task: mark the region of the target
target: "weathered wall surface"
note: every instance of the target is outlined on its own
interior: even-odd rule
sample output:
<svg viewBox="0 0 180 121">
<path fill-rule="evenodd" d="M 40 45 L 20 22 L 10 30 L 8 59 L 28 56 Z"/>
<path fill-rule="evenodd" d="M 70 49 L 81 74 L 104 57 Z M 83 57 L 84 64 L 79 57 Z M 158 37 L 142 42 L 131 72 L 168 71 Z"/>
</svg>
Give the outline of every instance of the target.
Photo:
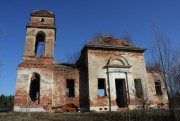
<svg viewBox="0 0 180 121">
<path fill-rule="evenodd" d="M 15 111 L 23 111 L 27 110 L 36 111 L 47 111 L 43 108 L 46 106 L 53 107 L 58 107 L 63 106 L 67 104 L 73 104 L 79 107 L 79 72 L 77 68 L 68 66 L 60 65 L 54 65 L 48 66 L 36 65 L 21 64 L 17 71 L 16 91 L 15 94 Z M 38 73 L 40 76 L 40 101 L 38 104 L 38 100 L 34 102 L 30 99 L 30 95 L 29 94 L 31 78 L 33 73 Z M 74 92 L 75 96 L 73 97 L 68 97 L 66 94 L 66 81 L 67 79 L 74 80 Z M 37 68 L 32 68 L 35 66 Z"/>
<path fill-rule="evenodd" d="M 57 66 L 55 70 L 54 69 L 53 78 L 53 90 L 52 94 L 53 94 L 52 100 L 53 100 L 52 106 L 55 107 L 62 106 L 68 104 L 73 104 L 79 107 L 79 73 L 78 69 L 71 67 L 60 65 L 62 66 Z M 66 81 L 68 80 L 74 80 L 74 97 L 68 97 L 66 93 Z"/>
<path fill-rule="evenodd" d="M 148 102 L 150 108 L 167 108 L 168 106 L 168 102 L 167 91 L 165 87 L 165 83 L 162 78 L 160 74 L 160 73 L 155 72 L 151 72 L 147 71 L 148 83 L 148 89 L 149 93 Z M 155 85 L 155 81 L 158 81 L 156 80 L 160 80 L 161 84 L 162 95 L 157 95 L 156 92 Z"/>
<path fill-rule="evenodd" d="M 49 17 L 36 17 L 38 16 L 34 17 L 31 17 L 31 19 L 29 23 L 28 24 L 28 25 L 32 25 L 35 26 L 33 25 L 40 26 L 47 26 L 48 25 L 50 27 L 54 27 L 54 22 L 55 24 L 54 18 Z M 41 20 L 43 18 L 44 20 L 42 23 Z"/>
<path fill-rule="evenodd" d="M 98 86 L 97 79 L 100 78 L 105 78 L 106 82 L 106 92 L 108 92 L 108 84 L 107 70 L 105 67 L 108 63 L 109 60 L 115 56 L 122 56 L 127 59 L 127 60 L 130 66 L 131 64 L 132 66 L 129 71 L 127 80 L 128 80 L 129 93 L 130 97 L 130 105 L 133 105 L 130 107 L 129 105 L 129 108 L 135 108 L 132 106 L 136 104 L 135 97 L 134 79 L 141 79 L 144 91 L 144 93 L 146 88 L 147 82 L 146 75 L 146 71 L 144 59 L 144 55 L 142 53 L 134 52 L 113 51 L 107 50 L 90 50 L 89 48 L 88 53 L 88 59 L 89 85 L 89 89 L 90 105 L 92 108 L 93 109 L 100 109 L 97 107 L 108 107 L 109 103 L 108 99 L 108 95 L 102 98 L 99 98 L 98 95 Z M 114 79 L 117 78 L 125 78 L 125 74 L 123 77 L 123 74 L 119 73 L 119 77 L 117 73 L 113 77 L 112 73 L 109 80 L 110 81 L 111 95 L 111 105 L 115 107 L 114 110 L 118 108 L 115 100 L 116 96 L 115 85 Z"/>
<path fill-rule="evenodd" d="M 19 67 L 17 71 L 16 91 L 15 94 L 15 109 L 13 110 L 17 111 L 24 110 L 30 108 L 34 108 L 38 109 L 35 111 L 43 111 L 43 107 L 48 104 L 52 104 L 52 94 L 53 74 L 51 69 L 45 68 L 29 68 Z M 37 100 L 36 102 L 31 101 L 29 94 L 30 86 L 31 79 L 32 75 L 35 71 L 37 73 L 40 75 L 40 101 L 39 105 Z M 19 109 L 20 108 L 22 109 Z"/>
<path fill-rule="evenodd" d="M 27 28 L 26 41 L 24 53 L 24 57 L 25 55 L 24 59 L 26 59 L 26 57 L 35 57 L 35 45 L 34 47 L 36 40 L 36 35 L 37 33 L 42 31 L 43 32 L 44 32 L 46 36 L 45 37 L 45 48 L 44 55 L 41 57 L 54 57 L 54 44 L 55 40 L 54 42 L 55 36 L 55 30 L 53 29 L 36 28 Z"/>
<path fill-rule="evenodd" d="M 120 106 L 117 105 L 117 97 L 116 90 L 121 90 L 120 88 L 116 89 L 116 79 L 122 80 L 119 85 L 124 85 L 122 90 L 126 90 L 125 95 L 125 100 L 122 100 L 128 105 L 122 107 L 124 108 L 135 109 L 145 104 L 153 107 L 166 106 L 168 102 L 167 97 L 166 90 L 164 86 L 164 82 L 158 75 L 146 71 L 146 69 L 143 52 L 146 50 L 132 45 L 126 41 L 117 39 L 106 35 L 94 41 L 88 43 L 82 50 L 81 57 L 76 66 L 68 64 L 59 64 L 54 62 L 54 49 L 56 29 L 55 24 L 55 16 L 52 12 L 43 10 L 32 11 L 30 21 L 27 25 L 26 40 L 23 61 L 18 67 L 17 72 L 17 76 L 15 98 L 15 102 L 14 111 L 46 111 L 53 107 L 59 107 L 68 104 L 73 104 L 81 108 L 81 111 L 85 111 L 94 110 L 99 111 L 110 110 L 118 110 Z M 29 92 L 33 73 L 37 73 L 40 81 L 40 96 L 39 100 L 33 101 L 32 97 Z M 143 95 L 141 98 L 137 98 L 134 79 L 138 79 L 141 80 Z M 67 96 L 66 90 L 67 80 L 74 80 L 74 96 Z M 105 80 L 105 96 L 98 96 L 98 79 L 102 79 Z M 162 95 L 156 95 L 155 91 L 154 80 L 158 80 L 162 81 Z M 44 44 L 44 52 L 38 57 L 37 53 L 38 47 L 41 42 Z M 35 85 L 39 87 L 39 83 Z M 37 92 L 32 94 L 39 93 L 34 89 Z"/>
</svg>

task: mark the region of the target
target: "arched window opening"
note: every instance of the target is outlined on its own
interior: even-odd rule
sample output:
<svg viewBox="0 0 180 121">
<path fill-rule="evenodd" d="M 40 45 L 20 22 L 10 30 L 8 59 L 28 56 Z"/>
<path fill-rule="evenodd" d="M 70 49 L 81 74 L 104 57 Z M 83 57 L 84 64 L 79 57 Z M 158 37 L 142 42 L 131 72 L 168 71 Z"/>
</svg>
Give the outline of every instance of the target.
<svg viewBox="0 0 180 121">
<path fill-rule="evenodd" d="M 40 90 L 40 75 L 37 73 L 33 73 L 32 78 L 31 76 L 30 89 L 30 97 L 32 101 L 37 101 L 37 99 L 39 104 Z"/>
<path fill-rule="evenodd" d="M 44 33 L 41 32 L 37 34 L 36 38 L 35 51 L 36 57 L 38 57 L 38 58 L 42 57 L 43 53 L 44 55 L 45 45 L 45 37 Z"/>
</svg>

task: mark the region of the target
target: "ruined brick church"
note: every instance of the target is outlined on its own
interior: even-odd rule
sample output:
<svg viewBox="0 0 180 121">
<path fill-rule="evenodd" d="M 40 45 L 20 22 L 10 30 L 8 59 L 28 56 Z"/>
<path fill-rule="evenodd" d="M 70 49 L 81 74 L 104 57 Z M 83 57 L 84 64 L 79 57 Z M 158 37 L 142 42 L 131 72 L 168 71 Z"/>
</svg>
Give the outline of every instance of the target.
<svg viewBox="0 0 180 121">
<path fill-rule="evenodd" d="M 167 93 L 164 84 L 164 82 L 158 73 L 148 70 L 145 64 L 144 55 L 145 49 L 133 45 L 124 40 L 105 35 L 84 45 L 81 51 L 80 59 L 74 64 L 67 64 L 59 63 L 54 61 L 54 50 L 56 35 L 55 16 L 52 12 L 44 10 L 35 10 L 37 11 L 32 11 L 29 22 L 26 26 L 26 35 L 25 46 L 22 63 L 18 65 L 17 70 L 16 89 L 15 94 L 14 111 L 29 111 L 46 112 L 50 110 L 47 106 L 51 108 L 56 107 L 60 107 L 69 104 L 77 106 L 80 111 L 115 111 L 123 109 L 128 109 L 132 110 L 145 107 L 148 108 L 168 108 L 168 102 Z M 43 48 L 43 52 L 39 54 L 39 48 Z"/>
</svg>

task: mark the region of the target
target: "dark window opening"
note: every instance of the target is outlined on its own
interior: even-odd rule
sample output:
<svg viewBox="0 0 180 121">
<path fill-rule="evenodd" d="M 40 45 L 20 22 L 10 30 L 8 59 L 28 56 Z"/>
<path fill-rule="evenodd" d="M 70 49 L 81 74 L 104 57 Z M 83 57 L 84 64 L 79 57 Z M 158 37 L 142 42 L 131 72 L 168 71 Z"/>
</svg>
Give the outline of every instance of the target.
<svg viewBox="0 0 180 121">
<path fill-rule="evenodd" d="M 161 84 L 162 83 L 158 80 L 159 81 L 155 81 L 155 86 L 157 96 L 158 95 L 162 95 Z"/>
<path fill-rule="evenodd" d="M 74 97 L 75 96 L 74 93 L 74 80 L 67 80 L 66 83 L 66 93 L 67 97 Z"/>
<path fill-rule="evenodd" d="M 30 97 L 32 101 L 34 101 L 38 100 L 38 104 L 39 103 L 40 91 L 40 78 L 39 74 L 35 73 L 34 72 L 31 78 L 30 87 Z"/>
<path fill-rule="evenodd" d="M 105 79 L 98 79 L 98 95 L 101 96 L 105 96 L 106 94 L 106 88 Z"/>
<path fill-rule="evenodd" d="M 45 21 L 44 18 L 41 18 L 41 22 L 44 22 Z"/>
<path fill-rule="evenodd" d="M 142 88 L 141 79 L 134 79 L 135 87 L 136 95 L 138 98 L 142 98 L 143 94 Z"/>
<path fill-rule="evenodd" d="M 127 97 L 125 83 L 125 79 L 115 79 L 116 93 L 116 102 L 119 108 L 120 107 L 126 107 L 127 105 Z"/>
<path fill-rule="evenodd" d="M 45 45 L 45 38 L 44 34 L 40 32 L 41 33 L 37 34 L 36 38 L 35 51 L 36 57 L 40 58 L 41 56 L 42 58 L 43 53 L 44 55 Z"/>
</svg>

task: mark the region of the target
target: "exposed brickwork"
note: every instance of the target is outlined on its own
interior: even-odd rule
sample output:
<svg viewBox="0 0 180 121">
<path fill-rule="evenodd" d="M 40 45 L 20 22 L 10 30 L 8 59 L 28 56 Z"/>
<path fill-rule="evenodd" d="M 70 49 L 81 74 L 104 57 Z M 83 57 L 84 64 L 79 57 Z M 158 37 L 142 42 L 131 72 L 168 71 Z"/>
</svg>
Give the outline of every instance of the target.
<svg viewBox="0 0 180 121">
<path fill-rule="evenodd" d="M 79 106 L 79 73 L 78 69 L 71 67 L 70 67 L 63 65 L 59 65 L 58 67 L 57 65 L 53 75 L 53 86 L 54 84 L 53 89 L 53 107 L 58 106 L 63 106 L 63 105 L 72 103 L 76 105 L 77 106 Z M 73 97 L 67 97 L 66 92 L 66 80 L 69 79 L 74 80 L 74 92 L 75 96 Z"/>
<path fill-rule="evenodd" d="M 112 37 L 107 35 L 102 36 L 101 38 L 99 38 L 96 40 L 88 43 L 88 45 L 103 45 L 106 46 L 104 45 L 118 46 L 130 46 L 132 45 L 128 42 L 124 40 L 122 40 L 115 38 Z"/>
<path fill-rule="evenodd" d="M 162 78 L 161 74 L 156 72 L 148 71 L 147 70 L 148 83 L 149 91 L 148 89 L 149 97 L 149 104 L 156 105 L 161 105 L 159 104 L 166 106 L 168 105 L 168 102 L 167 91 L 165 87 L 165 83 L 163 79 Z M 158 81 L 156 80 L 160 80 L 161 83 L 162 95 L 157 95 L 156 92 L 155 85 L 155 81 Z"/>
<path fill-rule="evenodd" d="M 159 73 L 151 72 L 146 70 L 144 55 L 145 49 L 133 45 L 124 40 L 117 39 L 109 36 L 103 36 L 96 40 L 86 44 L 82 50 L 80 58 L 75 65 L 58 63 L 54 62 L 54 49 L 56 28 L 55 27 L 55 16 L 52 12 L 42 10 L 42 11 L 32 11 L 30 21 L 27 25 L 26 40 L 22 64 L 18 64 L 17 73 L 15 99 L 15 104 L 14 111 L 46 111 L 53 112 L 76 111 L 79 107 L 81 111 L 87 111 L 94 110 L 98 111 L 109 110 L 119 110 L 136 109 L 144 107 L 153 108 L 167 108 L 168 101 L 164 82 Z M 105 96 L 98 96 L 98 79 L 105 79 L 104 90 L 106 92 Z M 141 82 L 143 95 L 138 99 L 134 81 L 134 80 L 138 78 Z M 155 80 L 160 80 L 161 82 L 162 95 L 156 95 Z M 42 55 L 39 57 L 37 56 L 38 42 L 43 42 L 45 46 Z M 70 97 L 70 87 L 67 87 L 67 80 L 73 81 L 73 86 L 71 83 L 71 91 L 72 95 Z M 32 79 L 37 80 L 37 85 L 35 86 L 31 83 Z M 33 78 L 36 73 L 38 78 Z M 34 97 L 30 97 L 30 94 L 35 95 Z M 42 38 L 38 39 L 40 34 Z"/>
</svg>

